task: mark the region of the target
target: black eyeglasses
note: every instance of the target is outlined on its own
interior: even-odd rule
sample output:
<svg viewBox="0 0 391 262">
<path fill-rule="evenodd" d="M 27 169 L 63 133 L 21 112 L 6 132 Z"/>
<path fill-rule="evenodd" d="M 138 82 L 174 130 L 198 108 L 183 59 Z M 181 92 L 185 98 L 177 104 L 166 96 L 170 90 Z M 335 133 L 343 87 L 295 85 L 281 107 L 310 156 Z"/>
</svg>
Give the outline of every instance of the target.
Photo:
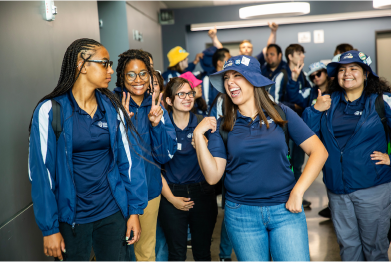
<svg viewBox="0 0 391 262">
<path fill-rule="evenodd" d="M 135 80 L 137 78 L 137 74 L 140 78 L 140 79 L 145 81 L 148 80 L 149 75 L 148 71 L 142 71 L 138 73 L 138 74 L 132 71 L 130 73 L 129 71 L 126 75 L 127 80 L 131 82 Z"/>
<path fill-rule="evenodd" d="M 321 75 L 323 71 L 320 71 L 315 74 L 313 75 L 310 75 L 309 79 L 311 79 L 309 80 L 313 82 L 315 78 L 316 75 L 318 77 L 318 79 Z"/>
<path fill-rule="evenodd" d="M 105 68 L 108 68 L 108 66 L 112 67 L 113 63 L 113 61 L 105 60 L 86 60 L 86 62 L 91 62 L 98 63 L 102 64 Z"/>
<path fill-rule="evenodd" d="M 177 96 L 181 99 L 185 99 L 188 94 L 189 98 L 194 98 L 194 97 L 196 93 L 195 91 L 191 91 L 187 93 L 183 92 L 179 92 L 174 95 L 179 95 Z"/>
</svg>

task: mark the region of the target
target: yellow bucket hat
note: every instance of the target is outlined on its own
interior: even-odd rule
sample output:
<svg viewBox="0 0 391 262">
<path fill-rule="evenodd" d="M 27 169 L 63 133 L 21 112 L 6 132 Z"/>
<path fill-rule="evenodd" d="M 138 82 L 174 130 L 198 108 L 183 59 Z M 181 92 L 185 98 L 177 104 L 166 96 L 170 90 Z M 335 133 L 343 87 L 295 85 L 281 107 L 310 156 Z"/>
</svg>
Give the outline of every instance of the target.
<svg viewBox="0 0 391 262">
<path fill-rule="evenodd" d="M 188 57 L 189 54 L 186 50 L 179 46 L 176 46 L 169 51 L 167 55 L 169 62 L 169 67 L 175 66 L 177 64 Z"/>
</svg>

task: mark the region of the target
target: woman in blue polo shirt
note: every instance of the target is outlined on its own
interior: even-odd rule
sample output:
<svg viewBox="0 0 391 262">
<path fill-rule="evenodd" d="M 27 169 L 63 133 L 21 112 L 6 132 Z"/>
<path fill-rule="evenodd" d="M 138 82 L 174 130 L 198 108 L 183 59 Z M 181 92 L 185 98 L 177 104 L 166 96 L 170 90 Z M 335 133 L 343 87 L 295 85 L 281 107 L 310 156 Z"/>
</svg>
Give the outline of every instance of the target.
<svg viewBox="0 0 391 262">
<path fill-rule="evenodd" d="M 193 256 L 196 261 L 211 261 L 211 256 L 210 249 L 211 239 L 215 224 L 217 215 L 217 205 L 214 190 L 214 186 L 209 185 L 206 181 L 199 167 L 195 150 L 191 144 L 194 130 L 198 124 L 197 116 L 190 111 L 194 104 L 195 92 L 190 82 L 183 78 L 172 78 L 165 89 L 164 96 L 164 101 L 172 122 L 175 128 L 178 143 L 177 145 L 178 149 L 173 159 L 168 162 L 164 165 L 164 182 L 162 193 L 164 197 L 161 200 L 159 215 L 159 219 L 167 240 L 169 253 L 168 261 L 185 261 L 187 250 L 187 229 L 189 224 L 191 232 Z"/>
<path fill-rule="evenodd" d="M 148 206 L 144 211 L 144 215 L 140 216 L 140 222 L 143 229 L 143 233 L 139 241 L 134 246 L 135 255 L 137 260 L 146 261 L 155 261 L 156 230 L 158 213 L 160 202 L 160 196 L 162 188 L 161 165 L 172 159 L 177 149 L 175 131 L 167 112 L 157 101 L 161 100 L 162 93 L 157 100 L 158 94 L 154 92 L 152 78 L 153 80 L 153 72 L 148 54 L 141 50 L 131 49 L 121 54 L 118 62 L 117 73 L 117 86 L 114 90 L 117 96 L 121 98 L 127 110 L 136 129 L 141 136 L 146 158 L 145 167 L 148 189 Z"/>
<path fill-rule="evenodd" d="M 371 59 L 362 52 L 352 50 L 344 53 L 340 56 L 339 61 L 333 62 L 327 65 L 327 72 L 330 77 L 335 77 L 329 88 L 331 95 L 322 95 L 320 91 L 315 105 L 306 109 L 303 115 L 303 119 L 316 134 L 320 136 L 330 155 L 324 167 L 324 181 L 327 188 L 332 219 L 337 235 L 342 260 L 349 261 L 366 261 L 388 260 L 388 252 L 389 242 L 386 235 L 390 226 L 391 206 L 391 176 L 390 159 L 387 153 L 387 142 L 385 128 L 391 125 L 391 97 L 389 84 L 377 76 L 370 67 Z"/>
<path fill-rule="evenodd" d="M 208 183 L 213 184 L 217 183 L 226 171 L 224 183 L 226 190 L 225 214 L 224 219 L 228 235 L 239 260 L 250 260 L 255 261 L 272 259 L 276 261 L 287 260 L 310 260 L 307 228 L 305 216 L 302 206 L 303 194 L 318 175 L 327 158 L 327 152 L 320 141 L 295 112 L 283 105 L 276 109 L 276 104 L 272 102 L 265 88 L 275 83 L 262 76 L 259 63 L 256 58 L 245 56 L 237 56 L 229 59 L 225 65 L 223 70 L 211 76 L 210 80 L 215 88 L 226 94 L 224 118 L 217 121 L 214 117 L 207 117 L 198 125 L 194 132 L 195 144 L 200 167 Z M 301 177 L 296 183 L 288 158 L 288 149 L 282 125 L 287 125 L 287 131 L 292 140 L 302 148 L 310 157 Z M 208 146 L 203 137 L 203 133 L 212 130 Z M 229 132 L 226 145 L 220 133 L 220 124 L 223 132 Z M 277 110 L 283 110 L 287 121 L 283 120 Z"/>
<path fill-rule="evenodd" d="M 135 129 L 120 101 L 107 89 L 113 72 L 108 51 L 100 43 L 90 39 L 80 39 L 73 42 L 68 48 L 64 56 L 59 80 L 55 90 L 40 100 L 34 112 L 30 126 L 29 163 L 29 176 L 32 186 L 32 196 L 36 221 L 44 237 L 44 251 L 47 256 L 52 256 L 62 260 L 89 260 L 92 246 L 98 260 L 124 260 L 126 251 L 126 239 L 129 245 L 138 241 L 141 231 L 138 215 L 142 213 L 147 204 L 147 189 L 144 166 Z M 134 237 L 130 239 L 132 230 Z"/>
</svg>

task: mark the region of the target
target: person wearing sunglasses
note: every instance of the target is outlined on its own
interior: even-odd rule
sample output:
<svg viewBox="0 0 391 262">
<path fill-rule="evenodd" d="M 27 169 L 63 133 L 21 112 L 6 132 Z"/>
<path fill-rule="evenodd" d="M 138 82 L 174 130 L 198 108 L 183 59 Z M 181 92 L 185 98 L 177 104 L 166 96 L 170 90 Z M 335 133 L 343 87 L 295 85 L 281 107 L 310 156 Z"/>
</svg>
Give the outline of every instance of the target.
<svg viewBox="0 0 391 262">
<path fill-rule="evenodd" d="M 44 252 L 47 256 L 52 256 L 60 260 L 70 260 L 89 261 L 92 246 L 97 260 L 125 260 L 126 244 L 132 244 L 138 241 L 141 231 L 138 215 L 142 215 L 147 203 L 147 186 L 145 176 L 144 161 L 140 147 L 139 137 L 125 109 L 120 102 L 108 88 L 113 71 L 108 50 L 98 42 L 91 39 L 78 39 L 71 44 L 65 52 L 58 84 L 52 92 L 41 99 L 35 109 L 30 123 L 29 152 L 29 176 L 32 187 L 32 197 L 36 222 L 42 232 Z"/>
<path fill-rule="evenodd" d="M 209 185 L 205 180 L 197 160 L 197 155 L 195 150 L 192 145 L 193 130 L 197 127 L 199 121 L 197 116 L 191 112 L 194 104 L 196 94 L 193 83 L 184 78 L 177 77 L 170 80 L 165 89 L 164 96 L 165 107 L 169 113 L 172 122 L 175 128 L 178 143 L 177 145 L 178 149 L 173 158 L 164 165 L 163 172 L 163 186 L 161 203 L 159 213 L 159 219 L 167 241 L 169 253 L 168 261 L 185 261 L 187 250 L 187 230 L 189 224 L 192 238 L 192 250 L 195 261 L 210 261 L 211 257 L 210 246 L 217 215 L 217 206 L 214 191 L 214 186 Z"/>
<path fill-rule="evenodd" d="M 143 146 L 146 151 L 144 155 L 148 161 L 145 161 L 145 172 L 147 177 L 148 193 L 148 205 L 144 211 L 144 215 L 140 216 L 140 221 L 143 232 L 139 242 L 134 245 L 135 256 L 138 261 L 154 261 L 156 258 L 155 248 L 156 242 L 156 232 L 158 211 L 160 203 L 160 196 L 162 188 L 161 165 L 172 159 L 177 149 L 177 145 L 175 131 L 167 112 L 157 101 L 161 100 L 162 94 L 158 95 L 154 90 L 152 81 L 154 72 L 150 64 L 150 58 L 144 51 L 136 49 L 131 49 L 120 54 L 118 62 L 116 87 L 113 92 L 122 100 L 137 131 L 142 136 Z"/>
</svg>

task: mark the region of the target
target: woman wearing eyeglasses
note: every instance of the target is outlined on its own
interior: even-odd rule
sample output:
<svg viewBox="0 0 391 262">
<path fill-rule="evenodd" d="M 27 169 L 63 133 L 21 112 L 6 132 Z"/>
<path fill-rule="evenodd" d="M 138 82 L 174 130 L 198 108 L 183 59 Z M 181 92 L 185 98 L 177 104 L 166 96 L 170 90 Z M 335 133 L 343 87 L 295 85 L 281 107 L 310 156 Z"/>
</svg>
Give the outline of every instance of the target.
<svg viewBox="0 0 391 262">
<path fill-rule="evenodd" d="M 183 78 L 172 78 L 166 87 L 164 94 L 165 107 L 169 113 L 171 119 L 176 131 L 178 149 L 173 158 L 164 165 L 162 198 L 159 213 L 159 219 L 167 241 L 169 253 L 168 261 L 185 261 L 187 250 L 187 230 L 189 224 L 192 237 L 192 246 L 193 256 L 196 261 L 210 261 L 211 257 L 210 248 L 212 235 L 217 215 L 217 206 L 213 187 L 206 182 L 198 163 L 196 152 L 192 145 L 193 132 L 198 124 L 197 116 L 191 112 L 194 104 L 195 96 L 195 92 L 192 83 Z"/>
<path fill-rule="evenodd" d="M 148 205 L 140 219 L 141 226 L 143 230 L 140 240 L 134 247 L 135 254 L 138 261 L 155 261 L 156 232 L 157 218 L 160 201 L 160 197 L 162 186 L 161 170 L 160 165 L 165 163 L 171 160 L 177 149 L 175 130 L 173 126 L 166 110 L 156 103 L 157 95 L 154 91 L 153 86 L 153 70 L 150 65 L 150 60 L 148 55 L 142 50 L 131 49 L 121 54 L 118 62 L 117 73 L 117 86 L 114 91 L 122 100 L 131 117 L 131 120 L 142 139 L 142 143 L 145 150 L 145 158 L 149 161 L 145 161 L 145 171 L 147 177 L 148 193 Z M 160 101 L 162 94 L 159 95 Z"/>
<path fill-rule="evenodd" d="M 144 165 L 135 129 L 126 111 L 119 100 L 107 89 L 113 72 L 108 51 L 98 42 L 91 39 L 80 39 L 73 42 L 65 52 L 58 84 L 52 92 L 41 99 L 34 111 L 30 125 L 29 164 L 29 176 L 32 186 L 32 196 L 36 221 L 44 237 L 44 253 L 48 256 L 52 256 L 61 260 L 89 260 L 92 246 L 98 260 L 124 260 L 126 251 L 126 243 L 132 244 L 138 241 L 141 231 L 138 215 L 142 214 L 147 204 L 147 189 Z M 130 232 L 134 233 L 133 239 Z"/>
</svg>

